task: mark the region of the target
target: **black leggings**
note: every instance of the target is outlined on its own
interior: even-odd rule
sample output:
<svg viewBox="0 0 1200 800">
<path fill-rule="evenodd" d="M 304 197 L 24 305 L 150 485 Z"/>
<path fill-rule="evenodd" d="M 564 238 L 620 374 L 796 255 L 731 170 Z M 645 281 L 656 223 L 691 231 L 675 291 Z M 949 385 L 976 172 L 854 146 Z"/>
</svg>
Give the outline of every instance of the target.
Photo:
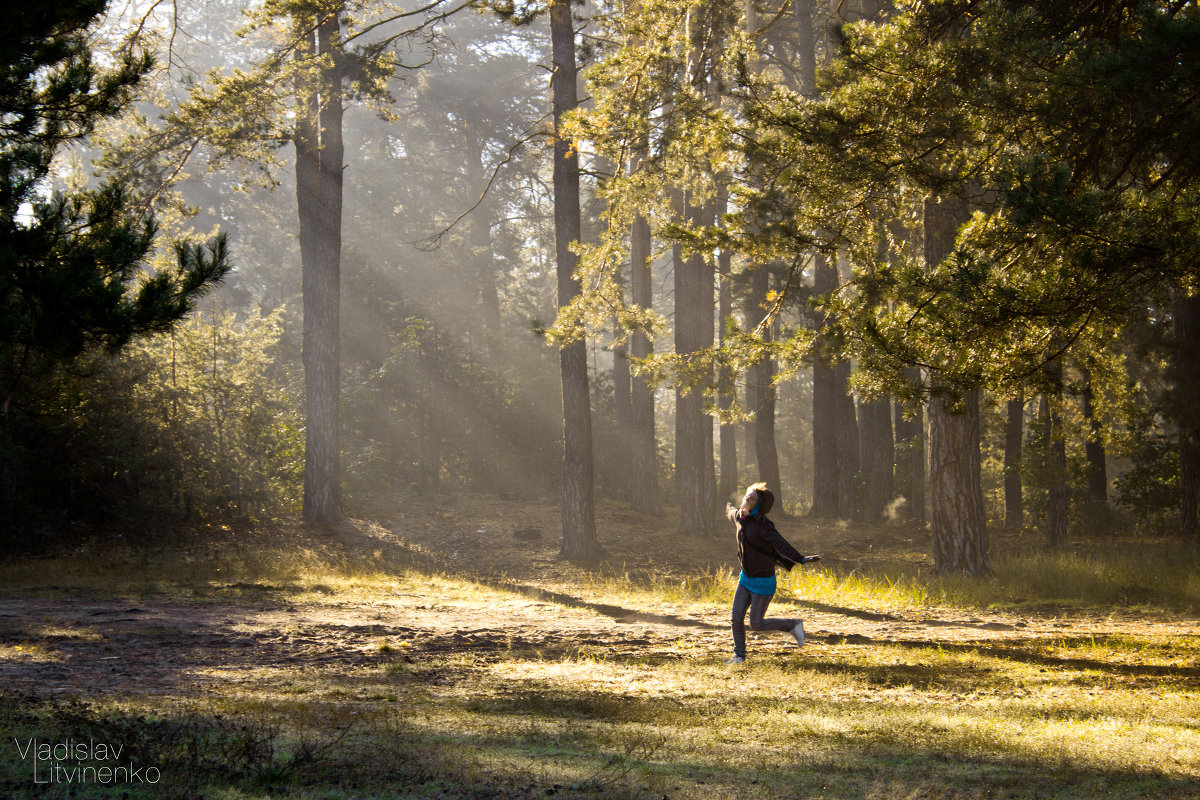
<svg viewBox="0 0 1200 800">
<path fill-rule="evenodd" d="M 790 633 L 799 621 L 795 619 L 765 619 L 765 614 L 773 596 L 753 593 L 739 583 L 734 597 L 731 620 L 735 656 L 746 658 L 745 631 L 745 617 L 748 609 L 750 613 L 750 628 L 755 631 L 772 630 Z"/>
</svg>

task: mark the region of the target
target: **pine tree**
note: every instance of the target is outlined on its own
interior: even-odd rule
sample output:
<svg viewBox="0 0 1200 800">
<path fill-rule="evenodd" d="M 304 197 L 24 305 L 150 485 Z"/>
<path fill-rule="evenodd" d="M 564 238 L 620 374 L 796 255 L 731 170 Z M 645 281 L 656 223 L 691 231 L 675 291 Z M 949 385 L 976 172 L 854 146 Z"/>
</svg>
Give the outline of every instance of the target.
<svg viewBox="0 0 1200 800">
<path fill-rule="evenodd" d="M 0 534 L 16 533 L 38 513 L 36 470 L 28 470 L 46 409 L 39 407 L 55 390 L 33 391 L 52 384 L 55 371 L 91 351 L 115 353 L 137 338 L 169 330 L 189 313 L 197 300 L 230 270 L 223 236 L 217 238 L 206 248 L 181 242 L 173 244 L 174 266 L 157 270 L 152 266 L 159 237 L 155 220 L 140 198 L 113 179 L 94 189 L 51 193 L 51 171 L 57 157 L 69 148 L 85 145 L 97 125 L 124 112 L 154 62 L 131 47 L 95 58 L 86 35 L 107 4 L 101 0 L 78 0 L 71 2 L 30 5 L 8 15 L 0 36 L 0 509 Z M 96 64 L 104 60 L 113 65 L 106 70 Z"/>
<path fill-rule="evenodd" d="M 554 214 L 559 306 L 567 306 L 581 289 L 574 272 L 579 257 L 570 248 L 581 239 L 578 151 L 561 131 L 564 117 L 578 106 L 575 30 L 569 0 L 551 0 L 549 7 L 553 68 L 551 79 L 552 106 L 556 135 L 554 141 L 553 160 Z M 594 502 L 594 476 L 591 415 L 586 346 L 582 339 L 563 344 L 560 351 L 564 424 L 564 445 L 562 479 L 562 553 L 565 558 L 586 561 L 596 561 L 603 554 L 596 538 Z"/>
<path fill-rule="evenodd" d="M 85 142 L 99 122 L 119 115 L 130 103 L 140 82 L 153 65 L 151 57 L 127 49 L 112 55 L 116 65 L 105 71 L 98 68 L 85 35 L 107 4 L 94 0 L 31 7 L 10 16 L 0 36 L 0 384 L 0 400 L 6 413 L 22 382 L 43 376 L 94 345 L 115 352 L 136 336 L 165 331 L 189 312 L 195 300 L 222 278 L 229 269 L 223 237 L 207 248 L 176 243 L 174 268 L 143 277 L 157 243 L 157 226 L 139 199 L 113 180 L 93 190 L 47 194 L 46 189 L 54 158 L 67 148 Z"/>
</svg>

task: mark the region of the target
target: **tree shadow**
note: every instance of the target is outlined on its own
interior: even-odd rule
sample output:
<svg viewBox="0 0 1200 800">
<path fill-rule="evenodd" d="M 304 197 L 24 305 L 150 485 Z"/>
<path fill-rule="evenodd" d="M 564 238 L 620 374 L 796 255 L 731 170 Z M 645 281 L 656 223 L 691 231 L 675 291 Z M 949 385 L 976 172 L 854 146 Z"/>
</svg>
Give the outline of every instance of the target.
<svg viewBox="0 0 1200 800">
<path fill-rule="evenodd" d="M 567 607 L 592 611 L 610 618 L 619 623 L 642 623 L 659 624 L 677 627 L 687 627 L 711 630 L 727 630 L 729 625 L 719 625 L 691 618 L 676 615 L 645 612 L 609 604 L 593 603 L 564 593 L 546 590 L 540 587 L 516 583 L 511 581 L 485 578 L 476 578 L 477 582 L 490 588 L 507 591 L 537 600 L 550 602 Z"/>
<path fill-rule="evenodd" d="M 1169 678 L 1178 681 L 1200 684 L 1200 663 L 1186 666 L 1120 663 L 1077 657 L 1062 657 L 1035 652 L 1036 647 L 1043 646 L 1046 640 L 1030 637 L 1007 640 L 1003 646 L 990 645 L 976 642 L 966 644 L 927 640 L 897 640 L 878 643 L 910 649 L 929 649 L 958 654 L 975 654 L 1000 660 L 1066 670 L 1091 671 L 1133 677 Z M 1119 637 L 1104 635 L 1090 635 L 1053 639 L 1064 646 L 1100 644 Z"/>
</svg>

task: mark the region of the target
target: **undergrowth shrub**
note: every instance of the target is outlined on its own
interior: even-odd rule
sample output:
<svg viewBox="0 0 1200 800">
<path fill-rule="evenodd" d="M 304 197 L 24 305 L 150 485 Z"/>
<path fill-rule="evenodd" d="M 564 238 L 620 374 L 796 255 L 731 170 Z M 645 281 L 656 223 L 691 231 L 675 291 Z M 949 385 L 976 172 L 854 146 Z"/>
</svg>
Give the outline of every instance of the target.
<svg viewBox="0 0 1200 800">
<path fill-rule="evenodd" d="M 0 518 L 0 539 L 36 549 L 75 523 L 152 522 L 224 516 L 249 517 L 296 507 L 303 460 L 303 441 L 298 382 L 279 354 L 286 312 L 282 307 L 268 314 L 198 313 L 169 334 L 131 344 L 117 356 L 94 352 L 30 387 L 11 408 L 0 443 L 0 503 L 9 511 Z"/>
</svg>

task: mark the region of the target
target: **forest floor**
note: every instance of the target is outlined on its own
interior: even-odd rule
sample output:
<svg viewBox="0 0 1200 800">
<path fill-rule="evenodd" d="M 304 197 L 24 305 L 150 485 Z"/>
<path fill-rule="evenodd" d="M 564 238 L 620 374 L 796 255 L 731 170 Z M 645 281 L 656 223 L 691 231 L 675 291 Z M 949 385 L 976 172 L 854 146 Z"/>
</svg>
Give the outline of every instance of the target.
<svg viewBox="0 0 1200 800">
<path fill-rule="evenodd" d="M 750 634 L 748 663 L 729 668 L 728 606 L 735 576 L 732 536 L 680 538 L 670 517 L 652 518 L 604 505 L 597 521 L 607 564 L 589 568 L 558 559 L 557 509 L 536 502 L 463 498 L 434 514 L 392 509 L 337 526 L 214 527 L 164 536 L 153 546 L 126 546 L 109 537 L 53 557 L 7 560 L 0 567 L 0 792 L 12 797 L 120 796 L 237 797 L 741 797 L 747 793 L 839 798 L 1200 797 L 1200 593 L 1195 554 L 1163 542 L 1164 557 L 1122 573 L 1122 540 L 1080 543 L 1071 553 L 1043 554 L 1031 534 L 996 538 L 997 579 L 949 583 L 932 575 L 925 534 L 899 526 L 864 527 L 779 519 L 780 529 L 803 553 L 821 552 L 821 564 L 784 578 L 770 615 L 804 618 L 809 640 L 801 649 L 785 634 Z M 106 761 L 36 759 L 27 743 L 118 742 L 161 783 L 52 780 L 63 768 Z"/>
</svg>

